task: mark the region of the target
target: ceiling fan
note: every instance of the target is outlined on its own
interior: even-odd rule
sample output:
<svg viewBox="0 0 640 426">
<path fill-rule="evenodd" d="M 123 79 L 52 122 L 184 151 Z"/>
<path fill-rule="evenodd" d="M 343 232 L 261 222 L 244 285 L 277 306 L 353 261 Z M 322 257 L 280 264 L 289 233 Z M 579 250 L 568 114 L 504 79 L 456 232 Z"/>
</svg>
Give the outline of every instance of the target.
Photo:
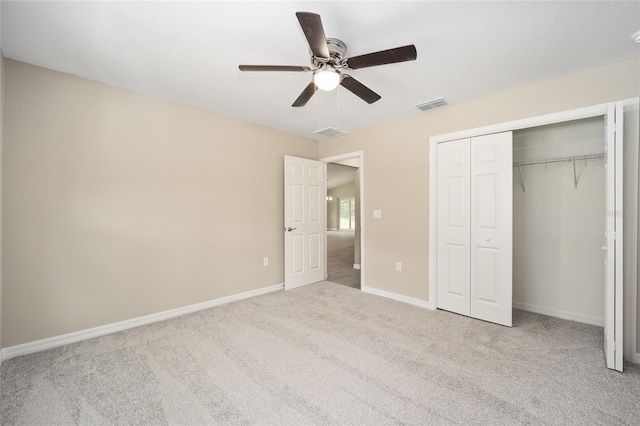
<svg viewBox="0 0 640 426">
<path fill-rule="evenodd" d="M 382 97 L 343 71 L 414 60 L 418 57 L 415 46 L 411 45 L 385 50 L 349 58 L 342 58 L 346 52 L 346 43 L 334 38 L 326 38 L 320 15 L 308 12 L 297 12 L 296 15 L 310 47 L 312 67 L 302 66 L 274 65 L 240 65 L 239 70 L 244 71 L 274 71 L 297 72 L 313 72 L 313 79 L 291 106 L 296 107 L 301 107 L 305 105 L 317 90 L 330 91 L 341 85 L 371 105 Z"/>
</svg>

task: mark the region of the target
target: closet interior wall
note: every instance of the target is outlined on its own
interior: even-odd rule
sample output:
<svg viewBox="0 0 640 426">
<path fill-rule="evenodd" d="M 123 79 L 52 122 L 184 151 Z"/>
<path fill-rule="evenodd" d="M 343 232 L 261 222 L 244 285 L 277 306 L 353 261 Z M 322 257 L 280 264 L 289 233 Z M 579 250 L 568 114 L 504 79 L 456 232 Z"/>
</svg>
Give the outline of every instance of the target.
<svg viewBox="0 0 640 426">
<path fill-rule="evenodd" d="M 604 318 L 603 298 L 604 294 L 604 258 L 603 254 L 605 218 L 605 171 L 603 158 L 575 161 L 575 176 L 573 161 L 513 167 L 513 308 L 520 309 L 601 326 Z M 584 119 L 515 131 L 513 135 L 513 164 L 545 159 L 553 159 L 604 153 L 604 121 L 602 117 Z M 577 176 L 577 190 L 574 180 Z"/>
</svg>

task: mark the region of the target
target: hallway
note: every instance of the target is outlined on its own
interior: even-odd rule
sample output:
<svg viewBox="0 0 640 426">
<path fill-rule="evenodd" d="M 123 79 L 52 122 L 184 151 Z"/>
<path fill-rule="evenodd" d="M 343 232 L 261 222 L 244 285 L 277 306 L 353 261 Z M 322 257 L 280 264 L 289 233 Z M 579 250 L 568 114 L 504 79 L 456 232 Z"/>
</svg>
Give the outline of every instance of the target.
<svg viewBox="0 0 640 426">
<path fill-rule="evenodd" d="M 350 231 L 327 231 L 327 259 L 328 281 L 354 288 L 360 289 L 360 269 L 354 269 L 354 232 Z"/>
</svg>

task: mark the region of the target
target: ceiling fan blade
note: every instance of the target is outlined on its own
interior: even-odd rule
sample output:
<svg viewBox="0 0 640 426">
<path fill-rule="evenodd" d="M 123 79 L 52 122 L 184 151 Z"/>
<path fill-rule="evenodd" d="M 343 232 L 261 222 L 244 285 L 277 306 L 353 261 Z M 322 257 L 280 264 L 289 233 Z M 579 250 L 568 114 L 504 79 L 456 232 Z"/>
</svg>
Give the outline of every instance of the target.
<svg viewBox="0 0 640 426">
<path fill-rule="evenodd" d="M 316 86 L 313 81 L 309 83 L 309 84 L 303 91 L 295 101 L 292 105 L 292 107 L 301 107 L 305 105 L 314 94 L 317 90 Z"/>
<path fill-rule="evenodd" d="M 312 52 L 314 56 L 322 58 L 329 59 L 330 56 L 320 15 L 308 12 L 297 12 L 296 15 L 302 28 Z"/>
<path fill-rule="evenodd" d="M 362 55 L 346 59 L 346 63 L 350 69 L 356 69 L 374 66 L 394 63 L 415 60 L 417 57 L 417 51 L 414 45 L 405 46 Z"/>
<path fill-rule="evenodd" d="M 340 84 L 354 94 L 362 99 L 367 103 L 371 104 L 381 99 L 381 96 L 374 92 L 370 89 L 349 75 L 345 75 Z"/>
<path fill-rule="evenodd" d="M 296 72 L 306 72 L 311 71 L 311 67 L 301 66 L 296 66 L 274 65 L 239 65 L 239 69 L 242 71 L 273 71 Z"/>
</svg>

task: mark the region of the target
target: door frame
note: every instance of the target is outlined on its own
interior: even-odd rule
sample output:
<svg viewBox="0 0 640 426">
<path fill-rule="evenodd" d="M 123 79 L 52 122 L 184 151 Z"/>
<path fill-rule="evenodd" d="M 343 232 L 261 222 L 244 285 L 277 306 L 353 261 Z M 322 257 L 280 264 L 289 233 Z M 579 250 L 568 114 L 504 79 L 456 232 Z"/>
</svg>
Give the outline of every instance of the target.
<svg viewBox="0 0 640 426">
<path fill-rule="evenodd" d="M 364 151 L 358 151 L 354 152 L 318 159 L 324 163 L 325 174 L 324 191 L 325 200 L 327 196 L 327 187 L 326 183 L 327 171 L 327 164 L 339 162 L 347 160 L 358 159 L 359 163 L 358 171 L 359 175 L 359 208 L 360 246 L 360 290 L 365 286 L 365 249 L 364 251 L 365 231 L 364 186 Z M 327 227 L 325 222 L 324 230 L 325 246 L 325 272 L 324 270 L 325 279 L 328 278 L 327 261 Z M 325 213 L 325 221 L 328 219 Z"/>
<path fill-rule="evenodd" d="M 637 299 L 637 289 L 638 193 L 638 131 L 631 134 L 624 142 L 624 166 L 623 170 L 624 192 L 623 199 L 626 212 L 624 220 L 624 266 L 623 289 L 625 297 L 623 302 L 624 316 L 623 323 L 624 335 L 623 344 L 624 360 L 640 363 L 640 354 L 636 353 Z M 429 137 L 429 303 L 429 307 L 436 310 L 436 290 L 437 204 L 437 143 L 501 132 L 522 130 L 528 128 L 606 115 L 609 108 L 615 101 L 597 105 L 517 120 L 471 129 L 433 136 Z M 639 97 L 621 100 L 624 109 L 629 107 L 637 109 L 640 102 Z"/>
</svg>

